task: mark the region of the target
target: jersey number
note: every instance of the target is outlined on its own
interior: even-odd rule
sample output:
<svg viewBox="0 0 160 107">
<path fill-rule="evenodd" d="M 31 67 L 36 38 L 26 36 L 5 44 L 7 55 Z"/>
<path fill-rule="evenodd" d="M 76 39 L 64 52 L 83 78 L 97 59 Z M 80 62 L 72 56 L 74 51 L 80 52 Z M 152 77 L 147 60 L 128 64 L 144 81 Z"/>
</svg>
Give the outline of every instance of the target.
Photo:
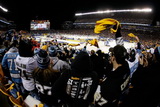
<svg viewBox="0 0 160 107">
<path fill-rule="evenodd" d="M 107 103 L 108 101 L 102 97 L 101 98 L 101 94 L 97 93 L 96 92 L 95 101 L 99 103 L 96 103 L 101 106 Z"/>
<path fill-rule="evenodd" d="M 14 70 L 18 70 L 15 63 L 16 61 L 16 59 L 8 59 L 8 62 L 10 62 L 10 65 L 9 69 L 10 71 Z"/>
<path fill-rule="evenodd" d="M 25 79 L 26 80 L 30 80 L 27 75 L 25 70 L 23 70 L 19 68 L 17 68 L 20 72 L 21 77 Z"/>
</svg>

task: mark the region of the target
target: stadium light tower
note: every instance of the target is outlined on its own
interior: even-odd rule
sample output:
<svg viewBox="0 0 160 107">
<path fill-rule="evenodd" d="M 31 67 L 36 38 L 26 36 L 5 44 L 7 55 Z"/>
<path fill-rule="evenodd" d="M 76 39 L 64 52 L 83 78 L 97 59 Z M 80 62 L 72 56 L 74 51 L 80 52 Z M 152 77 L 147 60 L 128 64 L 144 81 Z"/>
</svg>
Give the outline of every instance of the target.
<svg viewBox="0 0 160 107">
<path fill-rule="evenodd" d="M 1 8 L 4 12 L 8 12 L 8 9 L 5 8 L 0 5 L 0 10 Z"/>
</svg>

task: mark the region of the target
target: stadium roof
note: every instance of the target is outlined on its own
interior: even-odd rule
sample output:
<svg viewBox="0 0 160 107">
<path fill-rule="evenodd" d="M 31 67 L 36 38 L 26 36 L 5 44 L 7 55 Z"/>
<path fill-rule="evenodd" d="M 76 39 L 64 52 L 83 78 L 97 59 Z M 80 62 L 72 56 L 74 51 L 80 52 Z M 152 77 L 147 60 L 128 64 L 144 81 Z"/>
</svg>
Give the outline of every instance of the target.
<svg viewBox="0 0 160 107">
<path fill-rule="evenodd" d="M 157 13 L 159 12 L 158 3 L 152 0 L 127 0 L 129 1 L 123 0 L 113 0 L 44 0 L 46 1 L 35 0 L 29 1 L 31 0 L 1 0 L 0 3 L 2 6 L 8 9 L 8 12 L 2 12 L 2 10 L 0 10 L 0 13 L 2 17 L 4 17 L 9 20 L 12 20 L 16 23 L 18 28 L 21 29 L 29 29 L 30 23 L 31 20 L 40 19 L 38 20 L 46 19 L 51 21 L 51 27 L 54 28 L 58 28 L 60 24 L 64 22 L 69 20 L 73 21 L 75 20 L 75 16 L 74 18 L 76 12 L 85 12 L 96 11 L 106 9 L 121 9 L 134 8 L 138 8 L 151 7 L 153 10 L 153 12 Z"/>
</svg>

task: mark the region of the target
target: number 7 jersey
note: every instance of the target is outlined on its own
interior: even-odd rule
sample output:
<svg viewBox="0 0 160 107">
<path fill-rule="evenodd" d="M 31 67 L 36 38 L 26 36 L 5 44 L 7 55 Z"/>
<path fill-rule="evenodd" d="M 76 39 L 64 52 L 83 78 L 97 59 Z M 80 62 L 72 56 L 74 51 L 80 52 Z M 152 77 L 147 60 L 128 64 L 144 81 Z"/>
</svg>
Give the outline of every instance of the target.
<svg viewBox="0 0 160 107">
<path fill-rule="evenodd" d="M 17 68 L 20 72 L 21 77 L 24 88 L 28 91 L 31 91 L 35 89 L 35 84 L 34 80 L 32 76 L 32 73 L 35 68 L 37 68 L 38 64 L 37 66 L 37 61 L 32 57 L 22 57 L 18 55 L 16 59 L 16 64 Z"/>
<path fill-rule="evenodd" d="M 17 48 L 11 47 L 13 48 L 9 48 L 11 49 L 6 53 L 5 54 L 2 60 L 2 65 L 4 69 L 4 71 L 6 74 L 6 76 L 9 76 L 10 75 L 10 76 L 13 82 L 14 81 L 16 83 L 21 83 L 22 82 L 17 68 L 16 67 L 15 63 L 16 57 L 17 57 L 19 53 L 18 54 Z M 8 74 L 9 71 L 9 75 Z"/>
</svg>

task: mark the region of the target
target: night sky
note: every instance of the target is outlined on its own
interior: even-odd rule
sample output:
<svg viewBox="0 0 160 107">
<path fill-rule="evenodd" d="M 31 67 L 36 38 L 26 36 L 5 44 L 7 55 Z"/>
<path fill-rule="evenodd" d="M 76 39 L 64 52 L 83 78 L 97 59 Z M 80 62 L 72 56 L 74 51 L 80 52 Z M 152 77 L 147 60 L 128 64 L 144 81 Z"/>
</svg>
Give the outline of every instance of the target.
<svg viewBox="0 0 160 107">
<path fill-rule="evenodd" d="M 51 24 L 51 28 L 55 29 L 59 29 L 61 24 L 65 21 L 73 21 L 74 23 L 75 18 L 74 16 L 76 12 L 88 12 L 100 10 L 111 9 L 123 9 L 141 7 L 151 7 L 156 15 L 155 17 L 157 21 L 159 19 L 158 12 L 159 14 L 158 2 L 151 0 L 127 0 L 129 1 L 121 0 L 116 1 L 118 0 L 41 0 L 31 0 L 33 1 L 27 0 L 1 0 L 0 2 L 0 6 L 1 5 L 7 8 L 10 11 L 7 13 L 5 13 L 0 10 L 0 16 L 2 16 L 9 20 L 13 20 L 17 26 L 17 29 L 22 29 L 29 30 L 30 28 L 30 21 L 38 19 L 39 20 L 50 20 Z"/>
</svg>

